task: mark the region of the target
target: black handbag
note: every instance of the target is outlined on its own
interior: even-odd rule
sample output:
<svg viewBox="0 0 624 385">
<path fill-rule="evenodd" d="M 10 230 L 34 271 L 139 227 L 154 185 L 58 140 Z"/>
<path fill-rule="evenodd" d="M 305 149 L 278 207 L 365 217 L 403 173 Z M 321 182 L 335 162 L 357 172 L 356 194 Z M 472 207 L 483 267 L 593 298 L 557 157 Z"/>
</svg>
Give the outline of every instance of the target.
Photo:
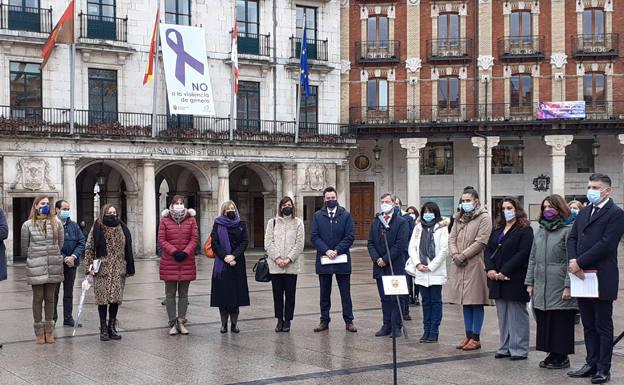
<svg viewBox="0 0 624 385">
<path fill-rule="evenodd" d="M 255 274 L 255 280 L 258 282 L 271 282 L 271 277 L 267 260 L 268 256 L 264 256 L 254 265 L 253 270 Z"/>
</svg>

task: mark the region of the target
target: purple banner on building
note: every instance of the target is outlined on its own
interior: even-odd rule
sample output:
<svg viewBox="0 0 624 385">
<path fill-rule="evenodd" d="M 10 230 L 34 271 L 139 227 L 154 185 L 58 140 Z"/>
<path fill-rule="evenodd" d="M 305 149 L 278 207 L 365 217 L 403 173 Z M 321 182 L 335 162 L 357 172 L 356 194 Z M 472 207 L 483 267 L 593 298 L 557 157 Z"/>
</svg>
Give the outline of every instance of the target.
<svg viewBox="0 0 624 385">
<path fill-rule="evenodd" d="M 537 119 L 573 119 L 584 118 L 586 117 L 585 108 L 585 101 L 564 101 L 562 102 L 540 102 L 537 114 Z"/>
</svg>

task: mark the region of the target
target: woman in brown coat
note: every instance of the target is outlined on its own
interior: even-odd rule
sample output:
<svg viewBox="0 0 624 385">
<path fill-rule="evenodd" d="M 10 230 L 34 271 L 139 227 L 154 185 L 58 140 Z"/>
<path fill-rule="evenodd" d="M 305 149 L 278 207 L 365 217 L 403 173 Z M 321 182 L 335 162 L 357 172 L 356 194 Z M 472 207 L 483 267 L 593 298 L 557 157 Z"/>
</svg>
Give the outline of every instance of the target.
<svg viewBox="0 0 624 385">
<path fill-rule="evenodd" d="M 461 199 L 461 208 L 455 219 L 455 223 L 449 236 L 449 253 L 453 263 L 450 270 L 448 288 L 449 302 L 463 305 L 464 320 L 466 336 L 456 348 L 468 351 L 481 349 L 480 334 L 484 319 L 484 305 L 490 305 L 484 261 L 484 250 L 489 238 L 492 228 L 492 221 L 486 209 L 481 205 L 477 191 L 473 189 L 465 189 Z"/>
<path fill-rule="evenodd" d="M 122 301 L 126 277 L 134 275 L 135 270 L 133 256 L 131 235 L 125 224 L 119 219 L 117 210 L 112 204 L 107 204 L 103 208 L 88 237 L 85 252 L 85 266 L 88 266 L 89 273 L 94 276 L 94 291 L 100 319 L 100 340 L 105 341 L 122 339 L 116 329 L 116 320 L 118 308 Z M 98 268 L 92 265 L 96 260 L 100 261 Z M 109 314 L 109 320 L 107 325 L 107 310 Z"/>
</svg>

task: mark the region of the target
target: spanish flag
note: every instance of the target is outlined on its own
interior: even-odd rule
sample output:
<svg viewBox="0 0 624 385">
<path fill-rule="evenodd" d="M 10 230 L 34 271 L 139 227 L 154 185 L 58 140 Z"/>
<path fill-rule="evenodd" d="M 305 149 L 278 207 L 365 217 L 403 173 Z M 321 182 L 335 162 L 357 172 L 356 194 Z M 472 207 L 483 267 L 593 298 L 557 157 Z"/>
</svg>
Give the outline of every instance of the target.
<svg viewBox="0 0 624 385">
<path fill-rule="evenodd" d="M 158 35 L 159 13 L 159 9 L 158 7 L 151 40 L 148 62 L 144 76 L 143 85 L 147 85 L 153 80 L 154 70 L 154 64 L 156 56 L 157 43 Z"/>
<path fill-rule="evenodd" d="M 41 68 L 43 69 L 52 53 L 54 48 L 57 43 L 68 44 L 74 44 L 74 28 L 75 6 L 75 0 L 71 0 L 67 8 L 55 26 L 48 38 L 42 49 L 43 62 L 41 64 Z"/>
</svg>

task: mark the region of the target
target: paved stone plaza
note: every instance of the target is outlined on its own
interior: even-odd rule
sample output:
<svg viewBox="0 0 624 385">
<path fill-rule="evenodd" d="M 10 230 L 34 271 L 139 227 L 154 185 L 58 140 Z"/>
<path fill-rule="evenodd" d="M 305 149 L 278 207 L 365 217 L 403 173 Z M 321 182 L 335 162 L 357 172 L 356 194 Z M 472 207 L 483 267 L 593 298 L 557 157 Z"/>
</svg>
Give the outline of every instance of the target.
<svg viewBox="0 0 624 385">
<path fill-rule="evenodd" d="M 198 255 L 200 279 L 191 285 L 189 319 L 190 336 L 167 336 L 165 308 L 161 305 L 165 287 L 158 277 L 157 260 L 138 260 L 137 275 L 127 281 L 125 297 L 119 316 L 123 337 L 121 342 L 100 342 L 97 332 L 97 311 L 90 291 L 83 324 L 76 337 L 71 337 L 72 328 L 56 327 L 57 344 L 37 347 L 32 329 L 31 290 L 26 284 L 24 266 L 9 266 L 9 281 L 0 283 L 0 340 L 5 344 L 0 353 L 0 385 L 33 384 L 49 385 L 58 384 L 154 385 L 175 384 L 392 384 L 391 339 L 373 337 L 382 319 L 376 287 L 371 277 L 371 265 L 365 248 L 355 248 L 352 292 L 358 333 L 352 334 L 344 331 L 337 286 L 333 292 L 332 321 L 329 332 L 318 334 L 311 332 L 319 321 L 318 280 L 314 273 L 313 254 L 306 253 L 304 274 L 299 275 L 295 318 L 291 333 L 275 333 L 270 284 L 256 283 L 249 271 L 252 306 L 241 310 L 240 335 L 221 335 L 218 310 L 208 307 L 212 262 Z M 482 337 L 483 349 L 476 353 L 464 353 L 453 348 L 464 332 L 459 306 L 446 305 L 439 344 L 425 345 L 417 343 L 421 333 L 420 311 L 417 307 L 412 313 L 414 320 L 407 323 L 411 338 L 398 340 L 399 384 L 481 384 L 485 385 L 520 384 L 589 384 L 588 380 L 569 380 L 563 371 L 548 371 L 536 367 L 545 354 L 532 352 L 527 361 L 515 362 L 493 359 L 499 337 L 494 307 L 488 308 Z M 614 357 L 612 384 L 624 384 L 624 357 Z M 577 354 L 571 357 L 573 367 L 582 364 L 585 350 L 582 344 L 582 329 L 577 325 Z M 616 302 L 616 333 L 624 329 L 623 307 Z M 79 298 L 79 277 L 75 289 L 75 304 Z M 249 269 L 258 256 L 248 255 Z"/>
</svg>

